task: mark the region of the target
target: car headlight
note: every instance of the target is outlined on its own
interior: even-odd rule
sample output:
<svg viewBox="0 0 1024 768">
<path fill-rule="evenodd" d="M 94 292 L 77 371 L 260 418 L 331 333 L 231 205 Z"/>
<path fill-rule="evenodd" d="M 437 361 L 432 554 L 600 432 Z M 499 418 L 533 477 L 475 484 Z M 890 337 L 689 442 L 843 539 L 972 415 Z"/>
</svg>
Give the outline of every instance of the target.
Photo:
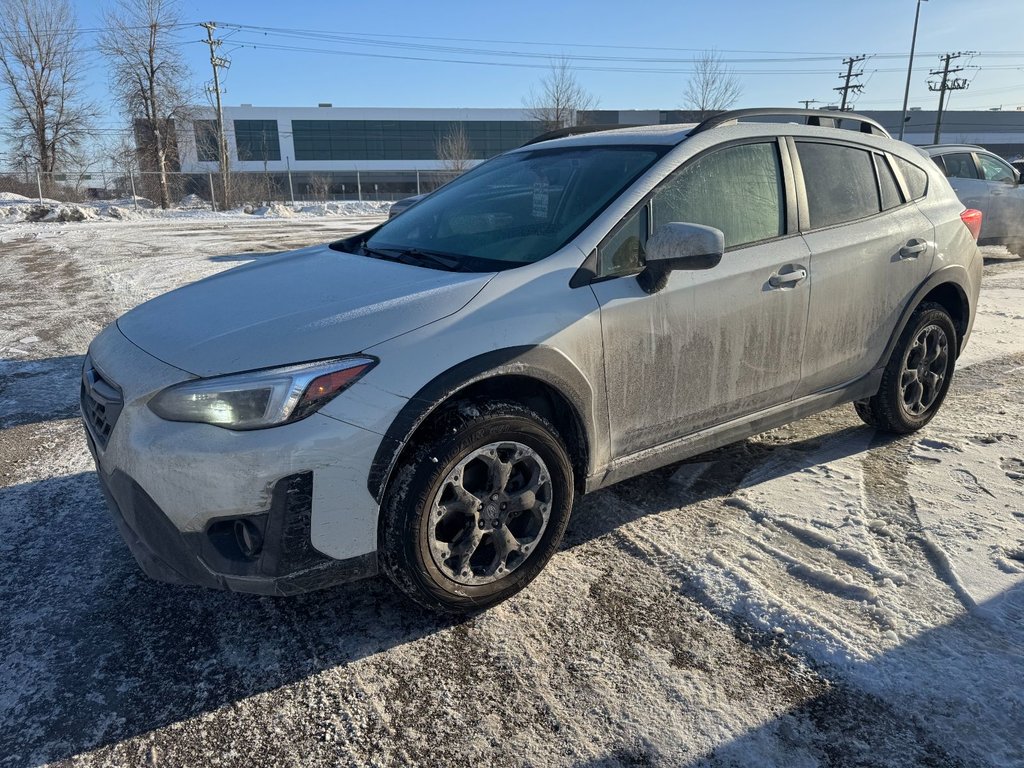
<svg viewBox="0 0 1024 768">
<path fill-rule="evenodd" d="M 314 413 L 369 371 L 378 362 L 374 358 L 358 356 L 334 359 L 250 372 L 189 381 L 169 387 L 150 400 L 149 408 L 161 418 L 173 421 L 201 422 L 236 430 L 259 429 L 296 421 Z"/>
</svg>

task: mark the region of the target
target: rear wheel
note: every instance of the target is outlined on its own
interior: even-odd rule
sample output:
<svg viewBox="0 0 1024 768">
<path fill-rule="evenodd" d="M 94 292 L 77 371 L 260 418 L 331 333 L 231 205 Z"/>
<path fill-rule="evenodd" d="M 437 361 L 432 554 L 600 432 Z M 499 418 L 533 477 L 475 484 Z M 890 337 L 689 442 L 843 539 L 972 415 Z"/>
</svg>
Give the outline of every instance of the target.
<svg viewBox="0 0 1024 768">
<path fill-rule="evenodd" d="M 921 305 L 915 310 L 899 340 L 885 369 L 879 391 L 874 397 L 854 403 L 855 409 L 864 422 L 881 430 L 901 434 L 913 432 L 925 426 L 939 410 L 949 388 L 954 370 L 957 345 L 957 334 L 949 313 L 941 305 L 929 302 Z"/>
<path fill-rule="evenodd" d="M 557 549 L 565 529 L 573 500 L 573 476 L 570 461 L 557 430 L 540 416 L 520 404 L 491 401 L 461 404 L 443 415 L 396 471 L 384 501 L 379 547 L 382 569 L 410 597 L 429 608 L 453 612 L 471 611 L 504 600 L 531 582 Z"/>
</svg>

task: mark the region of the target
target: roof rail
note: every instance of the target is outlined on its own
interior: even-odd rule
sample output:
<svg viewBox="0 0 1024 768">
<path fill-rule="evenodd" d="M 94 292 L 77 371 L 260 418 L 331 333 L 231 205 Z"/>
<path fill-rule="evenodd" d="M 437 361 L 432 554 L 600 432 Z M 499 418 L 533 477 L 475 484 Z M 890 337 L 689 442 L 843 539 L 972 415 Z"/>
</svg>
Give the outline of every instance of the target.
<svg viewBox="0 0 1024 768">
<path fill-rule="evenodd" d="M 917 145 L 921 148 L 925 149 L 945 147 L 949 147 L 970 148 L 974 149 L 985 150 L 986 148 L 981 145 L 958 142 L 943 142 L 937 144 L 933 143 L 921 145 Z"/>
<path fill-rule="evenodd" d="M 570 126 L 548 131 L 533 138 L 521 145 L 523 147 L 538 143 L 545 141 L 577 135 L 589 133 L 614 130 L 635 127 L 639 127 L 632 124 L 587 124 L 583 125 Z"/>
<path fill-rule="evenodd" d="M 805 125 L 810 125 L 835 128 L 842 127 L 841 122 L 857 123 L 859 132 L 891 138 L 887 130 L 874 119 L 853 112 L 788 108 L 754 108 L 726 111 L 704 120 L 690 132 L 690 136 L 724 125 L 737 123 L 745 118 L 768 117 L 802 117 Z"/>
</svg>

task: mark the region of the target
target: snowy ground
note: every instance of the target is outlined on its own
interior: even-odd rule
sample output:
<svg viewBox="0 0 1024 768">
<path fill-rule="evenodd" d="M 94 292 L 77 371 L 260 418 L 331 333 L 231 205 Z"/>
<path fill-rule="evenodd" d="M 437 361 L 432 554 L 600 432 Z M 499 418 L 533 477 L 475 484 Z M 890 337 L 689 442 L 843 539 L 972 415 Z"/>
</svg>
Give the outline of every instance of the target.
<svg viewBox="0 0 1024 768">
<path fill-rule="evenodd" d="M 416 610 L 382 581 L 358 583 L 318 594 L 279 600 L 157 584 L 141 575 L 108 519 L 75 414 L 78 370 L 88 341 L 117 314 L 171 287 L 270 253 L 364 229 L 379 219 L 314 217 L 269 219 L 237 216 L 216 219 L 0 225 L 0 594 L 0 765 L 309 765 L 1024 766 L 1024 262 L 990 249 L 976 332 L 942 413 L 925 431 L 906 439 L 881 438 L 863 426 L 846 406 L 588 496 L 579 503 L 562 551 L 524 594 L 472 620 L 446 620 Z"/>
</svg>

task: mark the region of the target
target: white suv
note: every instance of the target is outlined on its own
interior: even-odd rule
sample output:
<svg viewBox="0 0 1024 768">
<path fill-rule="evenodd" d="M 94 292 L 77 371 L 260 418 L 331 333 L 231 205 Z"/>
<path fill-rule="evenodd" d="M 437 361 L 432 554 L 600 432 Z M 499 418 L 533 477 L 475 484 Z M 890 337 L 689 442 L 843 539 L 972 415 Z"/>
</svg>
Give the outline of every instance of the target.
<svg viewBox="0 0 1024 768">
<path fill-rule="evenodd" d="M 866 117 L 810 111 L 747 110 L 717 116 L 696 127 L 662 126 L 601 132 L 527 145 L 480 166 L 387 223 L 362 235 L 243 266 L 167 294 L 128 312 L 92 342 L 83 375 L 81 406 L 99 475 L 120 530 L 145 572 L 160 580 L 283 595 L 383 571 L 418 602 L 443 610 L 469 610 L 501 600 L 528 584 L 557 549 L 576 496 L 847 401 L 872 426 L 900 433 L 921 428 L 938 410 L 972 325 L 982 269 L 976 242 L 981 214 L 965 210 L 936 166 Z"/>
</svg>

